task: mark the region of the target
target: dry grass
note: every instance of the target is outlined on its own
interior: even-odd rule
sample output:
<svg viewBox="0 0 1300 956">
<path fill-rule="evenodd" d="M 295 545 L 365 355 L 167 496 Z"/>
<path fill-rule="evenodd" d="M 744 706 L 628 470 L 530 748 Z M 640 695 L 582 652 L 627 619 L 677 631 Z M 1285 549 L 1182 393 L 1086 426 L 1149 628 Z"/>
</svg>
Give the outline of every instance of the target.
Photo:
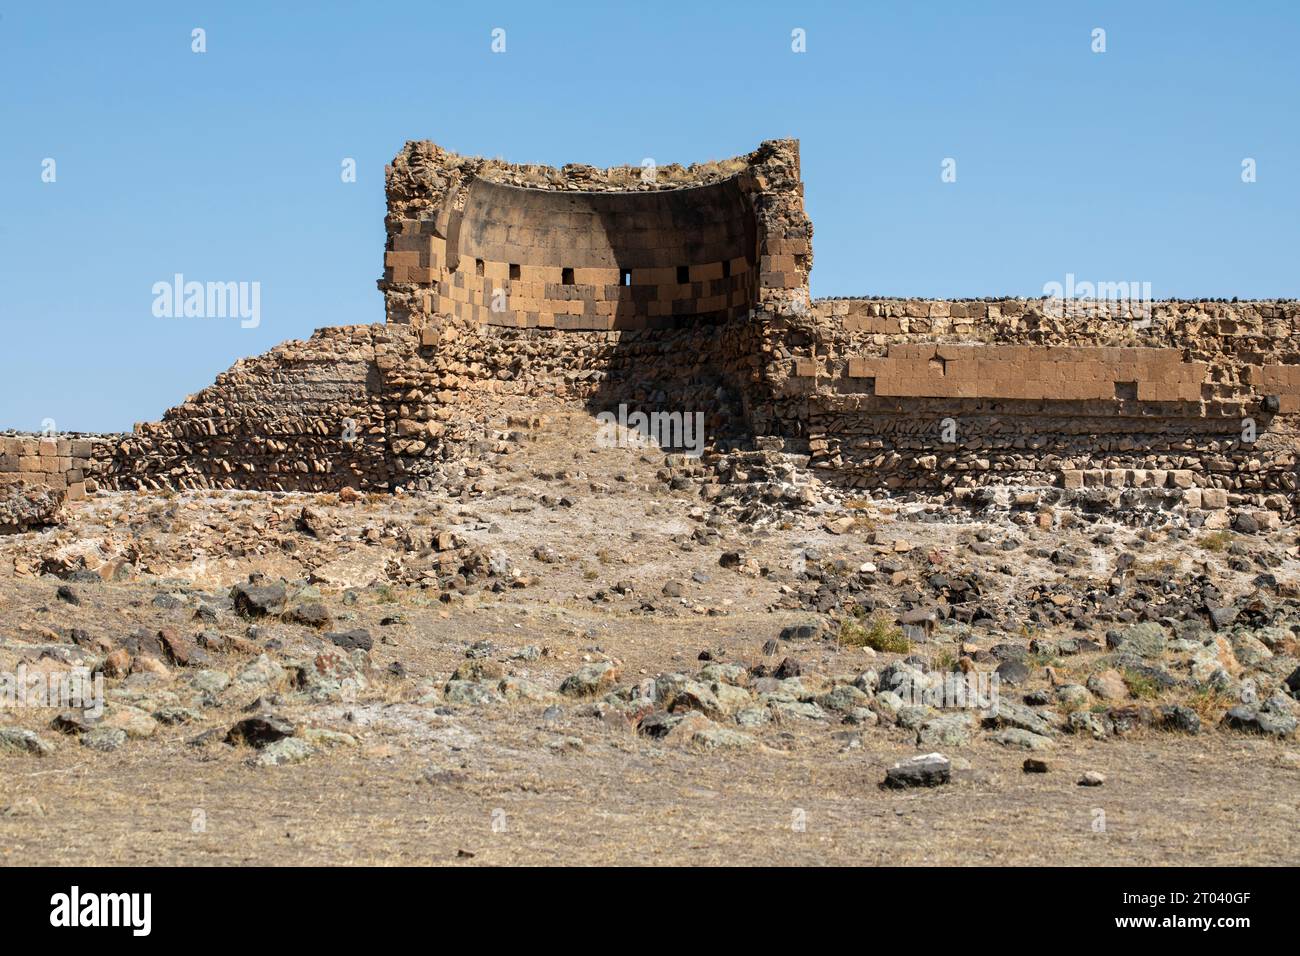
<svg viewBox="0 0 1300 956">
<path fill-rule="evenodd" d="M 1183 702 L 1197 713 L 1204 726 L 1216 726 L 1222 719 L 1227 710 L 1241 702 L 1237 696 L 1215 688 L 1207 688 L 1195 692 L 1185 698 Z"/>
<path fill-rule="evenodd" d="M 868 647 L 879 652 L 907 654 L 911 648 L 910 643 L 903 634 L 902 630 L 888 618 L 882 615 L 876 615 L 866 621 L 856 617 L 847 619 L 842 622 L 837 639 L 841 645 L 851 647 Z"/>
<path fill-rule="evenodd" d="M 1196 542 L 1198 546 L 1205 550 L 1217 553 L 1225 551 L 1234 539 L 1230 531 L 1220 530 L 1203 534 Z"/>
</svg>

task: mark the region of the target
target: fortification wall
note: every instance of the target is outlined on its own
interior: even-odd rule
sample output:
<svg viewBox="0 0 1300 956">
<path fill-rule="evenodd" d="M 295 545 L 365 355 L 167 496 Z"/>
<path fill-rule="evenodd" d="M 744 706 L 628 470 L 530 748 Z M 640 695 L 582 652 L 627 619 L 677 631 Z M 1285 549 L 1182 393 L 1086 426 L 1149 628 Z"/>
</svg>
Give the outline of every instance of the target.
<svg viewBox="0 0 1300 956">
<path fill-rule="evenodd" d="M 502 328 L 448 316 L 432 318 L 423 330 L 402 324 L 321 329 L 309 340 L 284 343 L 261 356 L 240 361 L 208 387 L 129 435 L 100 437 L 92 443 L 86 467 L 102 486 L 113 489 L 236 488 L 271 491 L 440 487 L 464 476 L 464 460 L 479 450 L 503 450 L 502 433 L 508 424 L 503 408 L 521 410 L 551 401 L 576 404 L 594 413 L 624 405 L 633 410 L 702 412 L 706 437 L 740 441 L 746 433 L 742 382 L 752 364 L 753 349 L 741 324 L 699 323 L 675 329 L 561 333 L 553 330 Z"/>
<path fill-rule="evenodd" d="M 808 316 L 779 321 L 768 331 L 782 346 L 771 373 L 773 401 L 767 429 L 807 442 L 813 466 L 854 487 L 936 491 L 992 483 L 1058 484 L 1063 487 L 1210 488 L 1211 494 L 1184 496 L 1218 505 L 1241 500 L 1289 512 L 1296 487 L 1297 433 L 1300 302 L 1157 302 L 1140 318 L 1104 302 L 1066 316 L 1045 300 L 949 301 L 841 299 L 818 301 Z"/>
<path fill-rule="evenodd" d="M 134 434 L 100 439 L 94 447 L 91 471 L 107 488 L 243 488 L 274 491 L 339 489 L 344 486 L 387 488 L 383 394 L 373 359 L 375 325 L 320 329 L 307 341 L 288 341 L 261 355 L 239 361 L 212 384 L 165 413 L 160 422 L 137 424 Z"/>
<path fill-rule="evenodd" d="M 93 462 L 93 441 L 80 436 L 14 435 L 0 436 L 0 485 L 21 481 L 28 484 L 52 489 L 71 501 L 83 499 L 87 491 L 87 473 Z M 92 478 L 89 490 L 96 490 Z"/>
<path fill-rule="evenodd" d="M 549 400 L 578 405 L 595 414 L 625 406 L 629 411 L 701 413 L 706 439 L 738 441 L 747 436 L 746 387 L 755 362 L 751 328 L 746 322 L 698 323 L 671 329 L 591 332 L 504 328 L 453 317 L 435 318 L 418 334 L 390 324 L 376 353 L 386 389 L 402 398 L 400 419 L 390 422 L 390 459 L 396 484 L 422 489 L 438 483 L 441 463 L 455 459 L 466 443 L 492 441 L 493 423 L 503 407 L 520 408 Z M 598 430 L 593 417 L 593 441 Z"/>
<path fill-rule="evenodd" d="M 238 363 L 211 386 L 129 436 L 103 437 L 72 456 L 60 441 L 4 454 L 0 466 L 76 484 L 78 472 L 111 488 L 201 487 L 311 490 L 449 487 L 468 476 L 467 451 L 505 449 L 503 412 L 550 400 L 578 404 L 593 413 L 618 410 L 704 415 L 706 440 L 730 446 L 749 443 L 803 453 L 823 480 L 848 487 L 962 496 L 993 486 L 1048 486 L 1100 506 L 1141 503 L 1206 511 L 1250 506 L 1278 515 L 1294 513 L 1300 433 L 1300 302 L 1067 303 L 1017 299 L 954 301 L 808 298 L 812 227 L 803 209 L 797 142 L 777 139 L 740 158 L 688 167 L 548 168 L 457 156 L 427 142 L 409 142 L 387 170 L 386 325 L 331 328 Z"/>
</svg>

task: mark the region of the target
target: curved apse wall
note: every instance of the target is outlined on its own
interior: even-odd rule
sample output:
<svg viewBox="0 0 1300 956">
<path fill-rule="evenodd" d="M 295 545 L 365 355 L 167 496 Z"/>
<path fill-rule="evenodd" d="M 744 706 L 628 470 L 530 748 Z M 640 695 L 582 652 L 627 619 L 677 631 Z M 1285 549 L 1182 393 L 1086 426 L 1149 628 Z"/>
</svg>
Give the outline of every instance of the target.
<svg viewBox="0 0 1300 956">
<path fill-rule="evenodd" d="M 450 316 L 486 325 L 584 331 L 670 328 L 739 318 L 760 304 L 765 290 L 805 290 L 811 259 L 810 234 L 799 193 L 775 199 L 770 183 L 797 187 L 797 145 L 775 140 L 744 158 L 689 167 L 668 167 L 647 178 L 636 166 L 601 170 L 575 164 L 557 169 L 456 156 L 426 142 L 410 143 L 387 170 L 389 239 L 382 281 L 389 321 L 422 325 L 432 316 Z M 780 207 L 782 217 L 795 205 L 802 234 L 792 239 L 765 226 L 759 209 Z"/>
<path fill-rule="evenodd" d="M 440 303 L 445 310 L 486 323 L 580 329 L 666 327 L 685 317 L 728 318 L 749 308 L 753 298 L 755 247 L 753 216 L 735 180 L 680 190 L 638 193 L 545 191 L 477 181 L 470 186 L 464 209 L 448 235 L 449 302 Z"/>
</svg>

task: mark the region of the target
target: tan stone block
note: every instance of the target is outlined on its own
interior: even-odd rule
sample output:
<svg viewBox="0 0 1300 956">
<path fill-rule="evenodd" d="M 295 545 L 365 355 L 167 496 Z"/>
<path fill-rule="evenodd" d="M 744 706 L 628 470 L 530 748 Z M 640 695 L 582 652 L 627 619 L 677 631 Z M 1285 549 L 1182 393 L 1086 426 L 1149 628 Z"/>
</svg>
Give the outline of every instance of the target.
<svg viewBox="0 0 1300 956">
<path fill-rule="evenodd" d="M 1223 489 L 1211 488 L 1203 488 L 1201 491 L 1201 498 L 1200 507 L 1204 510 L 1212 510 L 1223 509 L 1227 507 L 1228 501 L 1227 491 Z"/>
<path fill-rule="evenodd" d="M 858 357 L 849 359 L 848 366 L 848 377 L 853 378 L 862 378 L 875 377 L 878 373 L 881 364 L 880 360 Z"/>
<path fill-rule="evenodd" d="M 416 251 L 406 251 L 394 250 L 385 253 L 385 265 L 396 270 L 405 267 L 418 267 L 420 263 L 420 253 Z"/>
<path fill-rule="evenodd" d="M 760 269 L 765 272 L 786 273 L 795 273 L 797 266 L 793 255 L 762 255 L 760 259 Z"/>
</svg>

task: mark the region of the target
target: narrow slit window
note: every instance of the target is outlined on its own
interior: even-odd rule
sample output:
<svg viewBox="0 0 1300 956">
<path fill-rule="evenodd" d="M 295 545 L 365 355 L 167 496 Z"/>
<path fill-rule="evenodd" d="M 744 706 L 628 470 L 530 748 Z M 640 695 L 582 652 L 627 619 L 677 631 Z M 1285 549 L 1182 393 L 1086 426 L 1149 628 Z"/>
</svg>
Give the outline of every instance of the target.
<svg viewBox="0 0 1300 956">
<path fill-rule="evenodd" d="M 519 280 L 521 277 L 521 268 L 519 264 L 511 263 L 509 266 L 509 278 L 512 280 Z"/>
<path fill-rule="evenodd" d="M 562 267 L 562 284 L 567 285 L 574 285 L 574 269 L 571 267 Z"/>
<path fill-rule="evenodd" d="M 677 266 L 677 284 L 682 285 L 689 284 L 690 282 L 688 266 Z"/>
<path fill-rule="evenodd" d="M 631 286 L 631 269 L 622 269 L 620 272 L 620 285 L 625 286 Z"/>
<path fill-rule="evenodd" d="M 730 260 L 722 260 L 722 278 L 729 278 L 731 274 Z"/>
<path fill-rule="evenodd" d="M 475 259 L 475 272 L 476 276 L 484 276 L 485 272 L 485 265 L 483 259 Z"/>
</svg>

